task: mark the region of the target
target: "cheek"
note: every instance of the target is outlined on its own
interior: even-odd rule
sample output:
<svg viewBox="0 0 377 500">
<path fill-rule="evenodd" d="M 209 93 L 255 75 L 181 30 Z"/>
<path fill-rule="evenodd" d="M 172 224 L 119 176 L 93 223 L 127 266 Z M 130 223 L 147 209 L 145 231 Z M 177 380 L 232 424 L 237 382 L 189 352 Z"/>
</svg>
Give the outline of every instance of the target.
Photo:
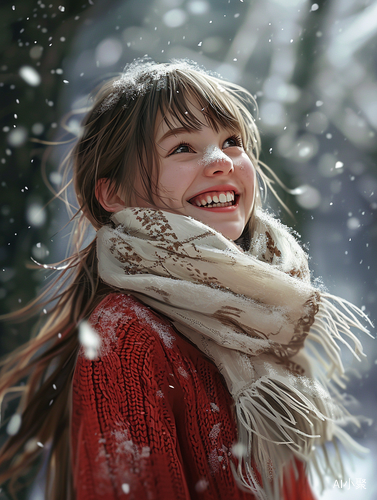
<svg viewBox="0 0 377 500">
<path fill-rule="evenodd" d="M 159 194 L 168 196 L 173 200 L 181 202 L 185 193 L 191 184 L 192 180 L 195 175 L 195 170 L 187 164 L 173 164 L 161 166 L 158 185 Z"/>
<path fill-rule="evenodd" d="M 172 191 L 173 187 L 173 186 L 177 185 L 180 178 L 180 176 L 177 169 L 167 168 L 163 168 L 165 169 L 161 169 L 159 177 L 158 187 L 160 192 L 168 192 Z"/>
<path fill-rule="evenodd" d="M 245 210 L 248 214 L 247 217 L 249 217 L 252 211 L 254 204 L 255 200 L 254 199 L 256 179 L 256 170 L 252 162 L 248 156 L 244 153 L 234 164 L 238 170 L 240 180 L 244 188 L 245 196 Z"/>
<path fill-rule="evenodd" d="M 248 156 L 244 152 L 238 159 L 234 161 L 234 165 L 237 169 L 240 177 L 245 188 L 249 191 L 249 187 L 253 191 L 254 186 L 256 177 L 256 170 L 252 162 Z"/>
</svg>

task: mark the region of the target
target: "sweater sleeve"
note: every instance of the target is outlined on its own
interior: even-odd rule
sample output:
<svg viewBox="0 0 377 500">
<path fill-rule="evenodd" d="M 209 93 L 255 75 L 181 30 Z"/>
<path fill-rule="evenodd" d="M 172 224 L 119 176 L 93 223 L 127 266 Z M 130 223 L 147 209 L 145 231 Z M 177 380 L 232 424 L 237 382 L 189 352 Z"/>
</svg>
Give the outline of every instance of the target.
<svg viewBox="0 0 377 500">
<path fill-rule="evenodd" d="M 91 361 L 80 352 L 73 381 L 72 444 L 72 462 L 76 500 L 118 499 L 147 500 L 186 500 L 190 498 L 184 474 L 173 414 L 174 398 L 169 381 L 170 367 L 164 355 L 164 351 L 158 336 L 151 331 L 151 326 L 141 321 L 127 306 L 127 296 L 110 295 L 100 305 L 90 319 L 91 326 L 101 335 L 102 345 L 99 358 Z"/>
</svg>

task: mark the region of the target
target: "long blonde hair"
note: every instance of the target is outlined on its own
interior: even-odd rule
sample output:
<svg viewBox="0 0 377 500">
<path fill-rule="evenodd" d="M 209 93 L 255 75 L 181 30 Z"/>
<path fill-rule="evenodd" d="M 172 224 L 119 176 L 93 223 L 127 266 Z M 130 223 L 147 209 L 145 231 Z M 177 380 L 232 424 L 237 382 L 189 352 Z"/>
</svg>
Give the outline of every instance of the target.
<svg viewBox="0 0 377 500">
<path fill-rule="evenodd" d="M 139 172 L 144 193 L 152 205 L 157 193 L 159 156 L 155 144 L 156 119 L 159 112 L 170 128 L 172 119 L 177 120 L 185 128 L 198 130 L 203 124 L 194 115 L 185 113 L 189 101 L 199 104 L 205 121 L 216 130 L 221 127 L 233 128 L 241 134 L 245 150 L 251 159 L 263 183 L 271 187 L 272 182 L 262 171 L 259 165 L 260 137 L 250 109 L 255 110 L 256 106 L 252 96 L 244 89 L 207 73 L 196 65 L 182 61 L 161 64 L 139 61 L 128 66 L 123 74 L 106 82 L 95 95 L 93 105 L 84 118 L 80 137 L 63 163 L 65 171 L 65 186 L 58 195 L 68 201 L 67 194 L 69 186 L 73 184 L 78 202 L 78 209 L 75 214 L 71 255 L 55 271 L 58 275 L 48 288 L 31 304 L 10 318 L 17 319 L 33 314 L 42 306 L 49 308 L 46 322 L 35 337 L 3 360 L 0 385 L 0 399 L 9 391 L 15 391 L 18 383 L 26 378 L 26 384 L 18 387 L 21 398 L 15 418 L 20 423 L 1 449 L 0 464 L 0 484 L 5 483 L 14 498 L 20 486 L 20 480 L 38 460 L 44 447 L 48 448 L 46 497 L 53 500 L 74 499 L 70 461 L 70 390 L 79 346 L 78 326 L 83 319 L 87 318 L 109 289 L 101 283 L 97 275 L 96 240 L 83 248 L 85 229 L 90 222 L 96 229 L 109 222 L 110 214 L 101 205 L 94 194 L 98 179 L 108 179 L 113 192 L 121 189 L 126 203 L 130 200 L 134 187 L 135 174 Z M 244 232 L 250 232 L 251 219 Z"/>
</svg>

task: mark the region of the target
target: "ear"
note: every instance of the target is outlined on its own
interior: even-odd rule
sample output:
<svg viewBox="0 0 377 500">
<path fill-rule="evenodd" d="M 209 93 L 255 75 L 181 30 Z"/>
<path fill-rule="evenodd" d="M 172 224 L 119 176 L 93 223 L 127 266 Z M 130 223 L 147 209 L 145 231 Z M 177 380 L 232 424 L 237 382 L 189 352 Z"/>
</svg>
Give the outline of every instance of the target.
<svg viewBox="0 0 377 500">
<path fill-rule="evenodd" d="M 109 212 L 117 212 L 125 208 L 125 203 L 120 197 L 111 187 L 110 180 L 105 178 L 102 178 L 97 181 L 95 192 L 95 195 L 98 201 L 105 210 Z"/>
</svg>

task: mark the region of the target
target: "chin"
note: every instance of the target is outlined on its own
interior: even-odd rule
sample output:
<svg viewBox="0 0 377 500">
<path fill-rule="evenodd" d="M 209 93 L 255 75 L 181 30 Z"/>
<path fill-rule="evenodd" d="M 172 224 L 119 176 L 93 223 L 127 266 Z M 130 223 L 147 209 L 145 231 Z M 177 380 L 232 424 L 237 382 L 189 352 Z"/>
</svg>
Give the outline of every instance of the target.
<svg viewBox="0 0 377 500">
<path fill-rule="evenodd" d="M 217 231 L 227 238 L 233 241 L 237 240 L 242 234 L 243 233 L 244 225 L 242 224 L 237 223 L 219 224 L 212 224 L 208 223 L 208 225 Z"/>
</svg>

